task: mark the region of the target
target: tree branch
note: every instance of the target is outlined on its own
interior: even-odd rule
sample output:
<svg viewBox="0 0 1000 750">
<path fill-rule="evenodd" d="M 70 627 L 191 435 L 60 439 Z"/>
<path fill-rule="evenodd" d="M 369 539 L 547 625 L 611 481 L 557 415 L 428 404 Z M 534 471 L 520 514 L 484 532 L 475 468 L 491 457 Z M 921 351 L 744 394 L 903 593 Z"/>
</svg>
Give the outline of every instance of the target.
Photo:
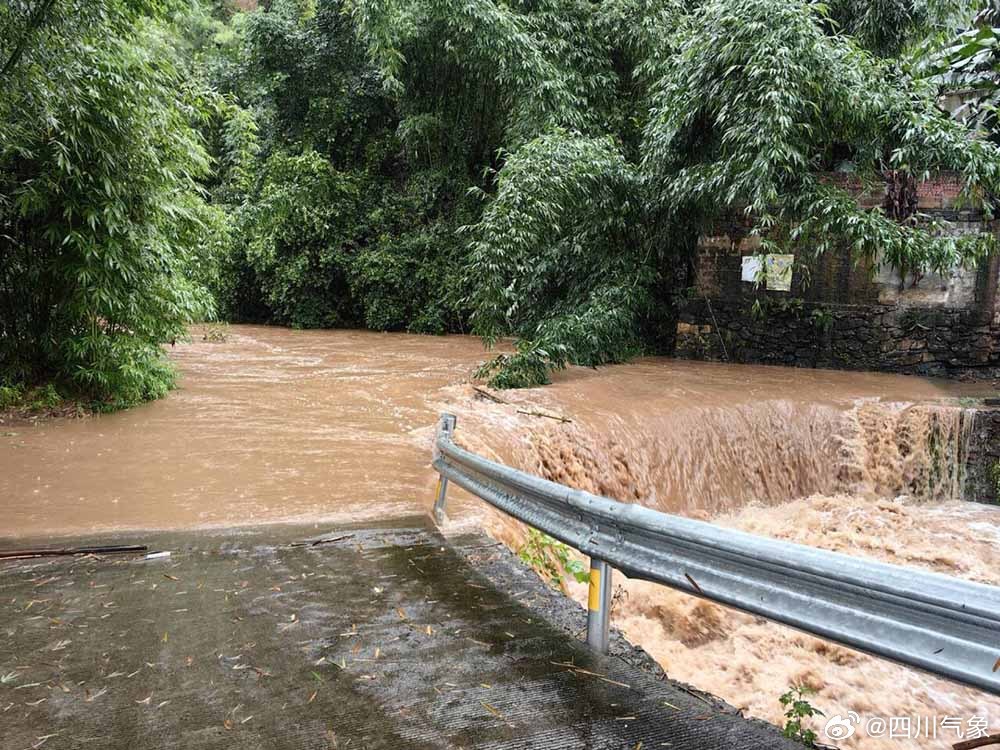
<svg viewBox="0 0 1000 750">
<path fill-rule="evenodd" d="M 16 47 L 9 58 L 0 70 L 0 78 L 4 77 L 10 72 L 20 59 L 26 49 L 29 39 L 44 21 L 55 0 L 41 0 L 30 20 Z"/>
<path fill-rule="evenodd" d="M 953 750 L 971 750 L 989 745 L 1000 744 L 1000 734 L 994 734 L 989 736 L 958 742 L 953 745 Z"/>
</svg>

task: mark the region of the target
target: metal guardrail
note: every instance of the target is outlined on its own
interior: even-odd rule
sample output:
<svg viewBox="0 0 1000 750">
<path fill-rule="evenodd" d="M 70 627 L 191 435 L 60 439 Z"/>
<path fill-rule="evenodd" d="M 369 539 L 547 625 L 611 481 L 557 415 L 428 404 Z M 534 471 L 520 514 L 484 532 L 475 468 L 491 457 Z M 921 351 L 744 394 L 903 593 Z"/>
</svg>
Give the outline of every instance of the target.
<svg viewBox="0 0 1000 750">
<path fill-rule="evenodd" d="M 434 513 L 441 520 L 449 480 L 501 510 L 591 557 L 587 643 L 598 650 L 607 651 L 611 595 L 611 571 L 614 567 L 630 578 L 652 581 L 807 632 L 832 641 L 1000 695 L 1000 588 L 757 536 L 647 509 L 565 487 L 486 459 L 454 444 L 455 417 L 444 413 L 439 424 L 433 466 L 441 474 Z"/>
</svg>

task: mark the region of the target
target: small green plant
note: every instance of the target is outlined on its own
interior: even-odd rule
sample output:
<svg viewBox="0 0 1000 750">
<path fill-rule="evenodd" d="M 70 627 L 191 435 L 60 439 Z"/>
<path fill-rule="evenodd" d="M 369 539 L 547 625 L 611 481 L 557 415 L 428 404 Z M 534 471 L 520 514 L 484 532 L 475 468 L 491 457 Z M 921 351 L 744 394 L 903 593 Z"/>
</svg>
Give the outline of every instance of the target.
<svg viewBox="0 0 1000 750">
<path fill-rule="evenodd" d="M 20 404 L 24 396 L 23 387 L 19 385 L 0 385 L 0 409 L 7 409 L 12 408 Z"/>
<path fill-rule="evenodd" d="M 589 572 L 579 560 L 574 559 L 568 546 L 535 529 L 529 529 L 528 538 L 518 551 L 519 557 L 533 568 L 554 587 L 561 588 L 565 574 L 569 574 L 578 582 L 583 583 L 589 581 Z"/>
<path fill-rule="evenodd" d="M 755 299 L 750 308 L 750 315 L 752 320 L 756 322 L 762 322 L 767 318 L 770 312 L 771 306 L 769 299 L 765 297 Z"/>
<path fill-rule="evenodd" d="M 788 314 L 799 317 L 803 311 L 804 305 L 804 299 L 797 297 L 781 298 L 777 303 L 776 307 L 781 313 Z"/>
<path fill-rule="evenodd" d="M 995 493 L 998 499 L 1000 499 L 1000 459 L 994 461 L 990 468 L 990 478 L 992 482 Z"/>
<path fill-rule="evenodd" d="M 813 326 L 819 331 L 824 333 L 830 331 L 833 325 L 834 319 L 832 314 L 828 309 L 822 308 L 815 308 L 810 315 L 810 319 Z"/>
<path fill-rule="evenodd" d="M 806 685 L 793 685 L 778 699 L 785 710 L 784 714 L 786 721 L 782 731 L 784 736 L 798 741 L 809 747 L 814 747 L 817 737 L 816 732 L 805 726 L 804 721 L 815 716 L 824 716 L 823 712 L 816 708 L 809 702 L 808 697 L 817 694 L 814 689 Z"/>
<path fill-rule="evenodd" d="M 64 395 L 50 382 L 49 384 L 32 388 L 27 387 L 21 384 L 0 385 L 0 409 L 13 409 L 32 412 L 39 412 L 57 408 L 64 404 Z"/>
<path fill-rule="evenodd" d="M 57 407 L 64 401 L 62 396 L 52 383 L 50 383 L 35 390 L 31 395 L 30 404 L 30 408 L 34 410 L 43 410 Z"/>
</svg>

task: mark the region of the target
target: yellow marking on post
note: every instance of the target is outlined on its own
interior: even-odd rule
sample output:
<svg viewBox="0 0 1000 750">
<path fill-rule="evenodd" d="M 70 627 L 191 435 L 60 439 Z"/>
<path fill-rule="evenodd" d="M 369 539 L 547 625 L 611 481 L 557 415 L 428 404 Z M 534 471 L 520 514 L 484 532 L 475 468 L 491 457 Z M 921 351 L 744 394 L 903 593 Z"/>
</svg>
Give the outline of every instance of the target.
<svg viewBox="0 0 1000 750">
<path fill-rule="evenodd" d="M 442 479 L 439 475 L 436 486 L 435 494 L 434 498 L 436 502 L 439 497 L 440 497 L 442 484 Z"/>
<path fill-rule="evenodd" d="M 599 611 L 600 607 L 600 570 L 595 568 L 590 570 L 589 584 L 588 607 L 590 611 Z"/>
</svg>

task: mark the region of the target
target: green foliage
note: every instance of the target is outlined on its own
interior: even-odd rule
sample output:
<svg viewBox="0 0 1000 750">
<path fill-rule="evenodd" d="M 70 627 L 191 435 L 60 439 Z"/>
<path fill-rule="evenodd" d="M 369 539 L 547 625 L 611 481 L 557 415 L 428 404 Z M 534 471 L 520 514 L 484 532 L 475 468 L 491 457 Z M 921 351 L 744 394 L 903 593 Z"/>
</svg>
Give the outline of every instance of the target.
<svg viewBox="0 0 1000 750">
<path fill-rule="evenodd" d="M 893 61 L 882 60 L 842 33 L 823 5 L 793 0 L 709 0 L 691 9 L 668 5 L 642 8 L 653 43 L 625 44 L 612 37 L 610 48 L 627 50 L 624 57 L 614 54 L 619 87 L 647 106 L 631 109 L 641 128 L 627 128 L 609 112 L 588 118 L 589 134 L 553 128 L 522 144 L 512 143 L 481 222 L 473 228 L 472 260 L 483 281 L 476 295 L 475 324 L 489 342 L 507 334 L 519 338 L 515 355 L 498 358 L 487 369 L 494 385 L 525 385 L 546 381 L 549 368 L 616 361 L 646 342 L 644 322 L 662 298 L 654 292 L 670 279 L 669 264 L 683 260 L 691 238 L 718 217 L 750 215 L 765 252 L 819 253 L 847 244 L 857 256 L 909 271 L 943 270 L 963 262 L 975 263 L 992 246 L 990 237 L 951 237 L 935 226 L 901 224 L 881 212 L 861 209 L 854 198 L 822 176 L 846 158 L 864 179 L 877 180 L 888 168 L 922 177 L 938 169 L 956 169 L 966 177 L 965 201 L 990 213 L 989 195 L 1000 186 L 1000 153 L 937 108 L 936 89 L 903 73 Z M 596 56 L 609 50 L 583 32 L 572 43 Z M 572 100 L 588 110 L 601 110 L 602 100 L 584 95 Z M 600 28 L 603 9 L 593 8 L 593 28 Z M 917 20 L 906 27 L 912 31 L 927 25 Z M 609 6 L 609 12 L 621 16 L 621 6 Z M 559 111 L 562 122 L 575 119 Z"/>
<path fill-rule="evenodd" d="M 401 111 L 386 93 L 351 18 L 339 1 L 305 5 L 291 0 L 276 0 L 269 11 L 234 17 L 230 30 L 239 39 L 234 57 L 228 50 L 206 67 L 230 102 L 212 139 L 220 168 L 213 194 L 232 216 L 232 242 L 224 263 L 218 294 L 225 316 L 235 320 L 258 320 L 302 327 L 352 326 L 437 333 L 464 329 L 468 314 L 468 283 L 463 274 L 466 253 L 456 228 L 477 216 L 478 205 L 465 195 L 471 180 L 460 136 L 448 131 L 435 107 L 445 107 L 447 100 L 435 100 L 428 111 Z"/>
<path fill-rule="evenodd" d="M 641 249 L 642 217 L 623 210 L 638 193 L 635 174 L 611 138 L 592 139 L 562 130 L 530 141 L 506 160 L 495 195 L 475 228 L 471 262 L 479 275 L 473 319 L 479 333 L 492 343 L 509 331 L 519 336 L 516 354 L 500 356 L 482 370 L 496 387 L 524 387 L 547 381 L 547 370 L 573 363 L 594 366 L 624 359 L 639 350 L 639 310 L 647 299 L 646 277 L 652 272 L 637 251 Z M 517 263 L 517 272 L 511 275 L 511 263 Z M 587 251 L 595 246 L 603 249 L 601 253 Z"/>
<path fill-rule="evenodd" d="M 264 299 L 275 321 L 301 328 L 329 327 L 353 323 L 357 318 L 347 287 L 348 244 L 357 231 L 356 223 L 359 218 L 360 185 L 353 175 L 336 171 L 328 161 L 312 151 L 292 157 L 280 152 L 271 156 L 264 166 L 265 178 L 256 203 L 247 211 L 245 236 L 250 237 L 245 255 L 261 281 Z"/>
<path fill-rule="evenodd" d="M 364 306 L 364 326 L 378 330 L 407 330 L 420 333 L 441 334 L 460 328 L 464 303 L 457 295 L 462 289 L 461 271 L 464 260 L 462 249 L 454 240 L 447 225 L 437 225 L 418 232 L 414 231 L 393 235 L 388 233 L 380 235 L 376 242 L 359 253 L 351 269 L 351 290 Z"/>
<path fill-rule="evenodd" d="M 788 690 L 780 696 L 779 701 L 785 710 L 784 714 L 786 721 L 782 730 L 783 736 L 799 741 L 809 747 L 814 747 L 817 737 L 816 732 L 805 725 L 805 721 L 815 716 L 825 716 L 823 712 L 813 707 L 808 698 L 816 693 L 814 689 L 806 685 L 792 685 Z"/>
<path fill-rule="evenodd" d="M 36 388 L 29 388 L 20 384 L 8 385 L 0 385 L 0 410 L 21 410 L 29 412 L 36 412 L 54 409 L 63 404 L 65 400 L 63 395 L 53 384 L 49 383 Z"/>
<path fill-rule="evenodd" d="M 938 31 L 952 28 L 968 18 L 975 3 L 963 0 L 832 0 L 827 4 L 832 31 L 848 34 L 867 49 L 883 57 L 894 57 L 904 52 L 907 47 Z"/>
<path fill-rule="evenodd" d="M 962 102 L 953 113 L 956 117 L 974 127 L 995 142 L 1000 140 L 998 116 L 1000 109 L 1000 82 L 997 75 L 1000 65 L 1000 11 L 994 3 L 983 3 L 982 9 L 973 19 L 962 17 L 960 28 L 950 29 L 932 36 L 924 42 L 910 60 L 910 67 L 917 76 L 926 77 L 945 91 L 956 93 Z"/>
<path fill-rule="evenodd" d="M 671 345 L 673 298 L 688 280 L 687 259 L 699 234 L 719 218 L 748 214 L 766 252 L 820 253 L 847 245 L 860 258 L 917 273 L 976 262 L 991 248 L 984 238 L 956 238 L 937 225 L 898 221 L 866 209 L 822 175 L 845 164 L 865 182 L 876 183 L 887 170 L 919 178 L 946 168 L 965 174 L 967 203 L 987 211 L 1000 179 L 999 153 L 937 108 L 938 85 L 911 60 L 925 39 L 958 27 L 970 12 L 963 0 L 810 3 L 803 0 L 650 0 L 498 2 L 491 0 L 322 0 L 308 7 L 297 0 L 273 0 L 268 11 L 234 17 L 208 70 L 239 113 L 252 113 L 260 132 L 259 152 L 221 136 L 214 140 L 223 175 L 213 193 L 232 209 L 232 243 L 221 296 L 230 315 L 301 325 L 352 325 L 433 332 L 464 330 L 467 322 L 491 344 L 513 336 L 515 350 L 487 362 L 479 373 L 500 388 L 547 383 L 551 371 L 572 364 L 598 366 Z"/>
<path fill-rule="evenodd" d="M 806 312 L 807 306 L 805 300 L 799 297 L 757 297 L 750 306 L 749 313 L 751 320 L 758 323 L 764 323 L 769 316 L 777 314 L 791 317 L 795 319 L 802 319 Z M 808 313 L 806 320 L 820 333 L 828 333 L 833 327 L 835 320 L 831 310 L 822 306 L 814 306 Z"/>
<path fill-rule="evenodd" d="M 23 386 L 17 384 L 13 385 L 0 385 L 0 410 L 8 409 L 20 404 L 23 398 L 24 391 Z"/>
<path fill-rule="evenodd" d="M 59 405 L 64 399 L 52 383 L 48 383 L 35 392 L 33 401 L 39 408 L 52 408 Z"/>
<path fill-rule="evenodd" d="M 969 186 L 996 187 L 1000 160 L 994 148 L 972 140 L 967 130 L 937 109 L 936 92 L 900 74 L 892 64 L 883 63 L 859 48 L 851 38 L 825 35 L 820 6 L 784 0 L 711 1 L 685 20 L 676 36 L 680 43 L 673 64 L 654 88 L 652 116 L 646 130 L 645 164 L 675 207 L 698 205 L 707 211 L 723 207 L 745 211 L 754 217 L 762 234 L 776 225 L 788 233 L 788 243 L 820 253 L 838 242 L 848 242 L 856 254 L 873 258 L 881 252 L 889 263 L 944 268 L 976 250 L 932 231 L 898 224 L 879 212 L 860 209 L 853 197 L 823 180 L 817 171 L 834 166 L 829 154 L 848 152 L 855 171 L 872 179 L 891 166 L 920 176 L 939 167 L 965 172 Z M 969 199 L 988 210 L 989 206 L 970 192 Z"/>
<path fill-rule="evenodd" d="M 596 366 L 671 347 L 676 294 L 691 283 L 689 261 L 698 237 L 722 219 L 749 218 L 765 252 L 795 252 L 800 258 L 847 246 L 860 259 L 916 273 L 978 262 L 992 247 L 990 238 L 956 237 L 940 226 L 865 209 L 824 175 L 843 167 L 873 185 L 887 173 L 916 180 L 946 169 L 962 173 L 965 203 L 989 214 L 1000 185 L 1000 151 L 939 108 L 938 94 L 961 83 L 992 80 L 997 44 L 986 15 L 974 26 L 965 0 L 837 0 L 828 4 L 799 0 L 513 0 L 272 0 L 245 14 L 218 0 L 15 0 L 0 7 L 0 296 L 0 376 L 12 383 L 54 379 L 113 404 L 160 396 L 172 382 L 159 345 L 183 335 L 187 321 L 212 316 L 214 301 L 223 317 L 309 327 L 354 326 L 435 333 L 473 329 L 491 344 L 512 336 L 514 350 L 485 364 L 481 372 L 496 387 L 534 386 L 569 364 Z M 982 99 L 977 127 L 991 127 L 991 102 Z M 830 321 L 815 312 L 812 321 L 821 331 Z"/>
<path fill-rule="evenodd" d="M 519 558 L 533 568 L 555 588 L 562 588 L 565 574 L 571 575 L 579 584 L 589 581 L 589 571 L 582 562 L 574 558 L 568 546 L 533 528 L 529 528 L 527 539 L 518 551 Z"/>
<path fill-rule="evenodd" d="M 995 460 L 990 467 L 990 478 L 993 484 L 996 497 L 1000 500 L 1000 460 Z"/>
<path fill-rule="evenodd" d="M 173 382 L 159 344 L 183 335 L 186 322 L 211 313 L 211 299 L 197 279 L 200 267 L 210 262 L 220 215 L 203 202 L 198 182 L 210 164 L 196 129 L 204 103 L 188 85 L 161 39 L 165 2 L 55 0 L 32 5 L 47 9 L 36 23 L 28 3 L 7 4 L 0 12 L 0 40 L 19 39 L 4 65 L 0 118 L 0 376 L 15 382 L 57 381 L 107 404 L 127 404 L 162 395 Z"/>
<path fill-rule="evenodd" d="M 817 307 L 812 310 L 810 314 L 810 320 L 813 326 L 819 331 L 824 333 L 828 332 L 832 329 L 834 322 L 833 314 L 827 308 Z"/>
</svg>

